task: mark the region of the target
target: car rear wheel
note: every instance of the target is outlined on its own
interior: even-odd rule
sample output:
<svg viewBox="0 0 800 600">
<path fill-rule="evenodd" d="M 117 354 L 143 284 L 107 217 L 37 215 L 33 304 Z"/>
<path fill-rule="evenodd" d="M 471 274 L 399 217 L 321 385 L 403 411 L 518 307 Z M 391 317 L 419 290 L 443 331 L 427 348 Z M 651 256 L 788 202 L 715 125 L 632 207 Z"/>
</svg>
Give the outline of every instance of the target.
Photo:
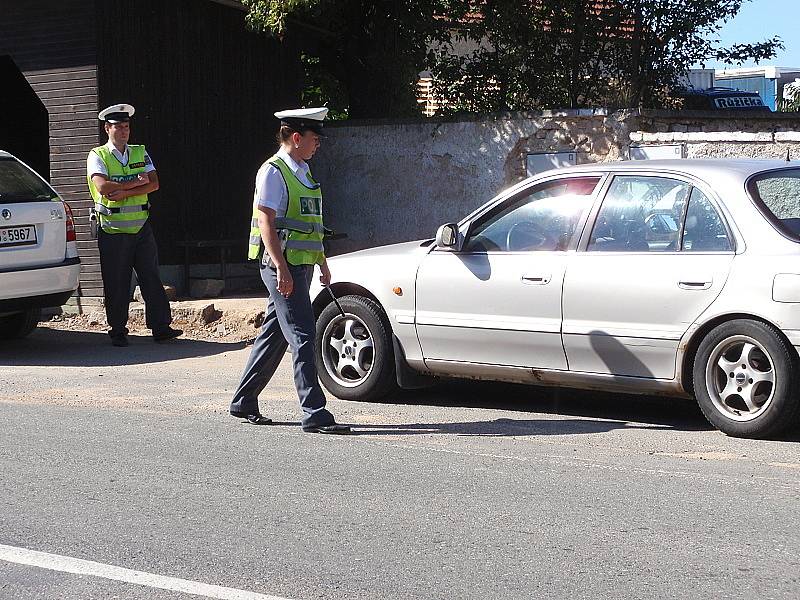
<svg viewBox="0 0 800 600">
<path fill-rule="evenodd" d="M 335 396 L 346 400 L 367 401 L 377 401 L 396 389 L 394 361 L 391 331 L 388 321 L 380 306 L 371 299 L 353 295 L 339 298 L 339 303 L 346 314 L 342 315 L 335 303 L 328 305 L 321 313 L 317 321 L 316 350 L 318 373 L 322 384 Z"/>
<path fill-rule="evenodd" d="M 699 406 L 710 423 L 725 433 L 736 437 L 759 438 L 775 436 L 796 423 L 800 408 L 798 395 L 797 358 L 795 351 L 774 327 L 760 322 L 747 320 L 735 320 L 723 324 L 712 330 L 699 346 L 693 369 L 694 390 Z"/>
<path fill-rule="evenodd" d="M 0 317 L 0 340 L 18 339 L 26 336 L 32 332 L 41 318 L 41 310 L 37 309 L 31 309 L 27 311 L 10 315 L 4 317 Z"/>
</svg>

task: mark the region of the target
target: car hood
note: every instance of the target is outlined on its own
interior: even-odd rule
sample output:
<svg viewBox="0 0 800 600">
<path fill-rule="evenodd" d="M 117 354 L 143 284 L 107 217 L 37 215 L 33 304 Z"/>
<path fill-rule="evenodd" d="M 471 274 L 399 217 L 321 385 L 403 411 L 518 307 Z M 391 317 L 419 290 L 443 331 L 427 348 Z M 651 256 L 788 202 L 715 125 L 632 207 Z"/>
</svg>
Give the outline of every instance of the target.
<svg viewBox="0 0 800 600">
<path fill-rule="evenodd" d="M 417 240 L 362 250 L 329 258 L 328 261 L 332 276 L 332 285 L 343 284 L 353 284 L 368 290 L 379 300 L 386 310 L 398 306 L 398 300 L 391 291 L 396 287 L 401 287 L 410 291 L 414 289 L 417 269 L 420 263 L 431 247 L 431 243 L 425 243 L 421 240 Z M 322 288 L 316 280 L 311 285 L 312 298 L 319 294 Z M 407 298 L 413 298 L 415 294 L 411 293 Z"/>
<path fill-rule="evenodd" d="M 392 257 L 407 257 L 416 255 L 421 256 L 425 254 L 430 250 L 432 243 L 425 243 L 430 240 L 417 240 L 415 241 L 405 242 L 361 250 L 336 256 L 328 259 L 331 263 L 335 262 L 337 263 L 345 261 L 378 258 L 384 259 Z"/>
</svg>

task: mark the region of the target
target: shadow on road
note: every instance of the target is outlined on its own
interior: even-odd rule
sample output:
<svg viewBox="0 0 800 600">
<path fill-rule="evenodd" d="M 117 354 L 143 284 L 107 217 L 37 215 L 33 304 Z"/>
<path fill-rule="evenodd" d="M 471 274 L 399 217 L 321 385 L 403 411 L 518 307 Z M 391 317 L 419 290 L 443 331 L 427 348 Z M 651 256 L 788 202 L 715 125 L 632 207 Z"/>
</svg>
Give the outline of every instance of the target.
<svg viewBox="0 0 800 600">
<path fill-rule="evenodd" d="M 586 419 L 524 419 L 500 418 L 488 421 L 396 424 L 378 424 L 348 423 L 352 429 L 352 435 L 368 436 L 373 435 L 412 435 L 441 434 L 488 437 L 561 435 L 603 433 L 618 429 L 670 430 L 667 426 L 652 426 L 631 424 L 623 422 L 605 421 Z M 273 427 L 300 427 L 300 421 L 276 421 L 266 426 L 253 426 L 242 420 L 241 424 L 256 428 L 266 433 Z"/>
<path fill-rule="evenodd" d="M 624 422 L 616 426 L 626 427 L 625 423 L 640 423 L 690 431 L 713 430 L 705 419 L 694 401 L 683 398 L 673 398 L 578 390 L 566 388 L 518 385 L 512 384 L 454 380 L 426 390 L 400 392 L 391 398 L 390 402 L 400 404 L 494 409 L 524 413 L 541 413 L 614 420 Z"/>
<path fill-rule="evenodd" d="M 490 437 L 560 435 L 604 433 L 617 429 L 672 429 L 665 426 L 654 426 L 632 425 L 624 422 L 604 421 L 585 419 L 522 419 L 501 418 L 489 421 L 446 423 L 373 425 L 363 426 L 354 425 L 354 434 L 359 435 L 380 435 L 385 434 L 396 435 L 447 434 L 453 435 Z"/>
<path fill-rule="evenodd" d="M 130 346 L 121 348 L 111 346 L 108 334 L 98 332 L 71 331 L 39 328 L 26 338 L 0 343 L 0 366 L 112 366 L 156 363 L 219 354 L 244 348 L 245 342 L 222 343 L 183 339 L 157 344 L 148 336 L 129 336 Z"/>
</svg>

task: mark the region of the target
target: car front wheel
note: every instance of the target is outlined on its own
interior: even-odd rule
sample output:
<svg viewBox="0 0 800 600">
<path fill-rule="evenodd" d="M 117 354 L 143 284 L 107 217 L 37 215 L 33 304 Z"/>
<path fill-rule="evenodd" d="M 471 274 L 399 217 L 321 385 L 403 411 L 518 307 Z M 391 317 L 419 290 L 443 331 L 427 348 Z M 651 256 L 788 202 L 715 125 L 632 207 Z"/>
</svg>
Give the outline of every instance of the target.
<svg viewBox="0 0 800 600">
<path fill-rule="evenodd" d="M 318 373 L 322 384 L 335 396 L 346 400 L 367 401 L 377 401 L 396 389 L 394 360 L 391 329 L 382 308 L 371 299 L 349 294 L 339 299 L 344 315 L 339 310 L 335 303 L 328 305 L 321 313 L 317 321 L 316 350 Z"/>
<path fill-rule="evenodd" d="M 30 309 L 30 310 L 2 317 L 0 317 L 0 340 L 6 340 L 23 338 L 32 332 L 41 318 L 41 311 L 38 309 Z"/>
<path fill-rule="evenodd" d="M 759 322 L 747 320 L 734 320 L 723 324 L 712 330 L 699 346 L 693 369 L 694 390 L 699 406 L 710 423 L 726 434 L 737 437 L 758 438 L 775 436 L 796 423 L 800 407 L 798 395 L 797 358 L 795 351 L 773 326 Z"/>
</svg>

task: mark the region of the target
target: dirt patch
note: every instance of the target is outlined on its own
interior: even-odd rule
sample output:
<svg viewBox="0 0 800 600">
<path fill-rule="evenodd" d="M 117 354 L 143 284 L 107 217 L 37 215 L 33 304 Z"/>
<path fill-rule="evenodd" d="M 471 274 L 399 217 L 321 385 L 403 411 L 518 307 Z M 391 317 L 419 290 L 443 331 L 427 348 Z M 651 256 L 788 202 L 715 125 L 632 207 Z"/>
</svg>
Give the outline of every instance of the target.
<svg viewBox="0 0 800 600">
<path fill-rule="evenodd" d="M 258 333 L 264 318 L 263 300 L 256 299 L 234 303 L 208 301 L 202 302 L 178 302 L 172 303 L 173 326 L 184 331 L 183 337 L 196 340 L 230 342 L 253 341 Z M 80 315 L 74 314 L 55 315 L 39 324 L 43 327 L 65 330 L 104 332 L 109 330 L 103 310 Z M 150 330 L 146 327 L 144 305 L 131 304 L 128 328 L 132 333 L 150 334 Z M 233 306 L 228 308 L 226 304 Z"/>
</svg>

